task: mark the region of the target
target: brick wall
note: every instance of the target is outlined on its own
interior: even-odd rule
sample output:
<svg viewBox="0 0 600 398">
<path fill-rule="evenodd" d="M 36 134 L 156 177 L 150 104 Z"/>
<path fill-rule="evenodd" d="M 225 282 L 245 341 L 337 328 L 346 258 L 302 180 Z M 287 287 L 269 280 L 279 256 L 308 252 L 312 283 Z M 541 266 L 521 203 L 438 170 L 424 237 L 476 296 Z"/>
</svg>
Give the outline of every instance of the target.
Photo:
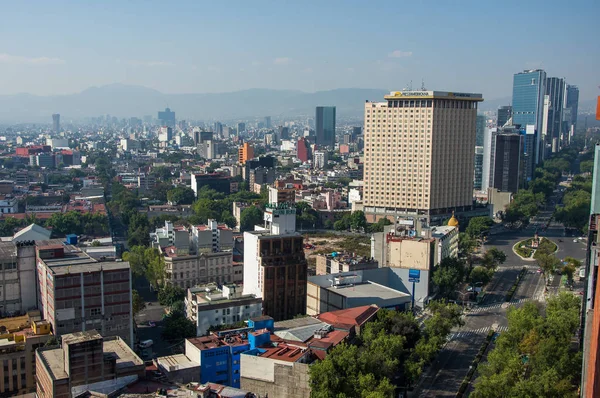
<svg viewBox="0 0 600 398">
<path fill-rule="evenodd" d="M 261 397 L 267 396 L 277 398 L 310 398 L 309 375 L 309 364 L 294 363 L 293 366 L 289 366 L 278 364 L 274 364 L 274 382 L 271 382 L 243 377 L 241 379 L 241 389 L 247 391 L 251 391 Z"/>
</svg>

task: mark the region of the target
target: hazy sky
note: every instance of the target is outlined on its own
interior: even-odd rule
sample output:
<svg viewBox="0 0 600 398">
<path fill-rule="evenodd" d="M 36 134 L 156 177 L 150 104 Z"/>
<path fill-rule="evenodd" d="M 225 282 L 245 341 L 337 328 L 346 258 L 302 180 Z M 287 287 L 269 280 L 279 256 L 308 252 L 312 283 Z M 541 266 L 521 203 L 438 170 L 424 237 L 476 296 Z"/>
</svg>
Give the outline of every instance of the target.
<svg viewBox="0 0 600 398">
<path fill-rule="evenodd" d="M 487 99 L 511 96 L 512 74 L 523 69 L 542 67 L 552 76 L 561 76 L 580 87 L 582 101 L 600 94 L 600 1 L 512 0 L 351 1 L 313 0 L 291 1 L 199 1 L 16 1 L 0 0 L 0 94 L 29 93 L 46 95 L 78 92 L 89 87 L 119 82 L 146 86 L 168 93 L 231 91 L 250 88 L 298 89 L 308 91 L 350 87 L 400 89 L 412 81 L 416 89 L 423 78 L 428 89 L 482 92 Z"/>
</svg>

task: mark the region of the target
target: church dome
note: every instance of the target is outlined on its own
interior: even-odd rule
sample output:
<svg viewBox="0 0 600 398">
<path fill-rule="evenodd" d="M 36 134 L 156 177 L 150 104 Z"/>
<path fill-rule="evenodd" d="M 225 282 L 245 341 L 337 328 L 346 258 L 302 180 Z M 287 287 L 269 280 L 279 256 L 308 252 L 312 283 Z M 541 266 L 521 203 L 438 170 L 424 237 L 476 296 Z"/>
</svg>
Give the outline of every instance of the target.
<svg viewBox="0 0 600 398">
<path fill-rule="evenodd" d="M 458 221 L 453 214 L 451 218 L 450 218 L 448 222 L 448 226 L 458 227 L 459 226 L 459 222 Z"/>
</svg>

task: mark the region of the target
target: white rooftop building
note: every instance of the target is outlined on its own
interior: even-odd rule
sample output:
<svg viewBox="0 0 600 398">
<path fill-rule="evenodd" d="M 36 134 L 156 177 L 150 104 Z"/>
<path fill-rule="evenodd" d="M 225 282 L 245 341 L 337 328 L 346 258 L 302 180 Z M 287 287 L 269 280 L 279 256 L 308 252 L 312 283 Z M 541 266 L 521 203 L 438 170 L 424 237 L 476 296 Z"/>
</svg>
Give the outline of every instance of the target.
<svg viewBox="0 0 600 398">
<path fill-rule="evenodd" d="M 219 289 L 216 284 L 209 284 L 188 289 L 185 301 L 186 311 L 187 317 L 197 325 L 197 336 L 202 336 L 208 333 L 209 328 L 217 326 L 231 325 L 252 318 L 257 317 L 262 315 L 262 300 L 251 294 L 242 295 L 242 286 L 233 284 L 224 285 Z"/>
</svg>

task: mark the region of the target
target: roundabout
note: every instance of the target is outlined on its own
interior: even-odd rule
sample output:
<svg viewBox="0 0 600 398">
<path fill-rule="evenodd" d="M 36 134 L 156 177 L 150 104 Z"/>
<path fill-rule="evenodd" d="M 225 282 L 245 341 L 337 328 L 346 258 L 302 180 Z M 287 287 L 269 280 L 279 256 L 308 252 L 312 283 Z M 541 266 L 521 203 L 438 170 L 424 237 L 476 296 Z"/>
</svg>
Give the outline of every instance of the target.
<svg viewBox="0 0 600 398">
<path fill-rule="evenodd" d="M 558 248 L 557 244 L 552 241 L 548 239 L 543 237 L 539 237 L 536 232 L 533 238 L 524 239 L 514 244 L 511 250 L 524 261 L 535 261 L 535 254 L 537 250 L 541 250 L 546 253 L 553 254 L 557 252 Z"/>
</svg>

